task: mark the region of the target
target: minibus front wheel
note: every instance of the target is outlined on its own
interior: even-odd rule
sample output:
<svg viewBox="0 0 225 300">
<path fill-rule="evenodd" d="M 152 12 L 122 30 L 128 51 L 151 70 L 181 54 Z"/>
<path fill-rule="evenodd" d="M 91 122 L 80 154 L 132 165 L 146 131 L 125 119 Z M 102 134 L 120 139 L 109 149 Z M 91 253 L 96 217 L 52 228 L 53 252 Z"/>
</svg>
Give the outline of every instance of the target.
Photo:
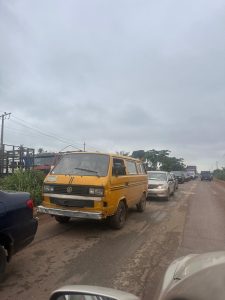
<svg viewBox="0 0 225 300">
<path fill-rule="evenodd" d="M 112 216 L 109 217 L 109 223 L 112 228 L 116 229 L 120 229 L 124 226 L 126 219 L 127 213 L 127 209 L 125 204 L 124 201 L 120 201 L 120 202 L 117 209 L 116 213 Z"/>
<path fill-rule="evenodd" d="M 143 194 L 138 204 L 136 205 L 138 213 L 139 212 L 143 212 L 145 210 L 146 206 L 146 196 L 143 192 Z"/>
</svg>

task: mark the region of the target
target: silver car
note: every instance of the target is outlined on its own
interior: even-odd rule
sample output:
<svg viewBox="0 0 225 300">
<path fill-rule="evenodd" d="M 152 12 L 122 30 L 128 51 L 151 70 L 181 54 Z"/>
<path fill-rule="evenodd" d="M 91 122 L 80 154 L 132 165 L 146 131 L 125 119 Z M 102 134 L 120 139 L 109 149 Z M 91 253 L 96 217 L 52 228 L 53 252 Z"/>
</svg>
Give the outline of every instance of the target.
<svg viewBox="0 0 225 300">
<path fill-rule="evenodd" d="M 172 177 L 170 173 L 162 171 L 148 171 L 148 197 L 159 197 L 164 198 L 167 200 L 169 200 L 170 195 L 173 195 L 175 191 L 176 187 L 175 186 L 175 182 Z"/>
<path fill-rule="evenodd" d="M 158 292 L 154 299 L 157 300 L 197 300 L 225 300 L 225 251 L 220 252 L 215 252 L 199 254 L 190 254 L 184 257 L 179 258 L 170 264 L 166 272 L 161 284 L 158 288 Z M 59 289 L 53 292 L 49 300 L 141 300 L 141 299 L 132 294 L 116 290 L 100 287 L 86 286 L 78 286 L 67 286 Z M 148 299 L 153 299 L 150 294 Z"/>
</svg>

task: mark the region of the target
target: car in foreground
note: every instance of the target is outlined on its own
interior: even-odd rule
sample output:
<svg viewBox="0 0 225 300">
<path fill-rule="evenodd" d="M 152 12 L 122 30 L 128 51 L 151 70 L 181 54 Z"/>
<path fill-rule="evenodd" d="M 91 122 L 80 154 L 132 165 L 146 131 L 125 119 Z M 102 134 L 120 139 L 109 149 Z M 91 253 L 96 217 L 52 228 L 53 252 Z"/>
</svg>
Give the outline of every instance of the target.
<svg viewBox="0 0 225 300">
<path fill-rule="evenodd" d="M 35 236 L 37 229 L 38 224 L 37 220 L 33 216 L 33 202 L 30 197 L 30 193 L 20 192 L 10 192 L 0 191 L 0 281 L 3 279 L 5 270 L 7 264 L 11 259 L 14 254 L 19 251 L 32 242 Z"/>
<path fill-rule="evenodd" d="M 201 179 L 201 181 L 205 180 L 208 181 L 212 181 L 213 177 L 210 171 L 202 171 L 200 175 Z"/>
<path fill-rule="evenodd" d="M 159 292 L 154 298 L 156 300 L 225 300 L 225 251 L 221 251 L 219 252 L 212 252 L 200 254 L 192 254 L 176 259 L 168 268 L 163 278 L 161 286 L 159 286 Z M 55 291 L 51 295 L 50 300 L 131 300 L 140 300 L 140 298 L 132 294 L 112 289 L 94 286 L 66 286 Z M 149 299 L 153 299 L 153 296 L 154 295 L 149 295 Z"/>
<path fill-rule="evenodd" d="M 174 194 L 175 190 L 175 182 L 170 173 L 162 171 L 148 171 L 148 197 L 155 197 L 164 198 L 169 201 L 170 196 Z"/>
</svg>

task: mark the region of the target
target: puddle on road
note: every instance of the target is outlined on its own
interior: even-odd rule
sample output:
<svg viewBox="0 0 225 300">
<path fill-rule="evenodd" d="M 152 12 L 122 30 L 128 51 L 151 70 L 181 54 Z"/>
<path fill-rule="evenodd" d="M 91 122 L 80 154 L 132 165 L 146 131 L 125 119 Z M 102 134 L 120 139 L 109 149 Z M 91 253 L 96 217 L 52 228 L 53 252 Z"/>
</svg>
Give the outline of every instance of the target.
<svg viewBox="0 0 225 300">
<path fill-rule="evenodd" d="M 151 221 L 156 222 L 160 222 L 167 216 L 167 212 L 163 211 L 159 212 L 161 211 L 155 211 L 157 212 L 153 212 L 151 215 Z"/>
<path fill-rule="evenodd" d="M 197 193 L 193 192 L 189 192 L 181 191 L 182 194 L 190 196 L 188 195 L 195 195 Z"/>
</svg>

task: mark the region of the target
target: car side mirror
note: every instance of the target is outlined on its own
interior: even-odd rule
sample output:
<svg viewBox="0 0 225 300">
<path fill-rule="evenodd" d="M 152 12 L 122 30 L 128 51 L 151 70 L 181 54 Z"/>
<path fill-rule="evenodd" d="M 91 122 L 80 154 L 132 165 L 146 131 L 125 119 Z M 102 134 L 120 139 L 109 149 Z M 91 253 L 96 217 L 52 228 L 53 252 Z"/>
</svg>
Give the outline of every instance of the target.
<svg viewBox="0 0 225 300">
<path fill-rule="evenodd" d="M 136 300 L 140 300 L 138 297 L 132 294 L 121 291 L 108 288 L 99 287 L 91 286 L 67 286 L 55 291 L 51 294 L 50 300 L 119 300 L 123 299 Z"/>
</svg>

